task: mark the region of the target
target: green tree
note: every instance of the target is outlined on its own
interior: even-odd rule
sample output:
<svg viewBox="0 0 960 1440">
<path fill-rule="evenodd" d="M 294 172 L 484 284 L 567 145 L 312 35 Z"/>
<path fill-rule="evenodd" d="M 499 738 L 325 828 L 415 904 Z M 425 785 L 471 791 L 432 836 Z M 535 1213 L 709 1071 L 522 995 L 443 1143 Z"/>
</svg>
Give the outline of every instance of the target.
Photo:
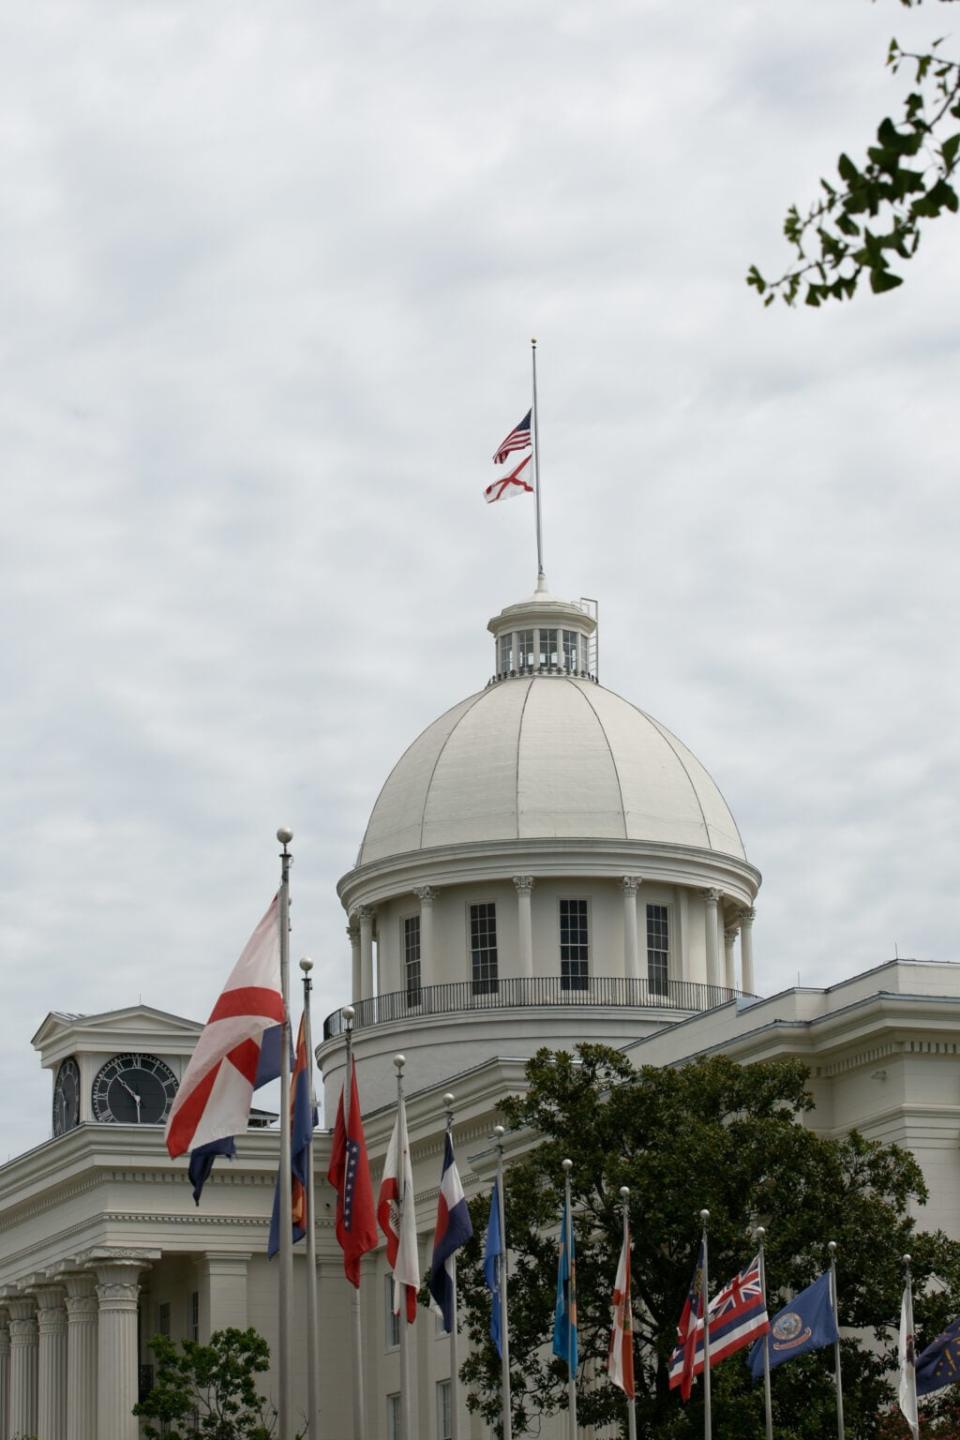
<svg viewBox="0 0 960 1440">
<path fill-rule="evenodd" d="M 270 1359 L 267 1341 L 255 1330 L 230 1328 L 212 1333 L 208 1345 L 186 1340 L 178 1345 L 164 1336 L 156 1336 L 149 1344 L 156 1361 L 156 1378 L 148 1396 L 134 1408 L 134 1414 L 148 1421 L 143 1430 L 149 1440 L 270 1440 L 276 1431 L 277 1409 L 257 1391 L 256 1377 L 269 1370 Z"/>
<path fill-rule="evenodd" d="M 538 1417 L 566 1407 L 565 1368 L 549 1353 L 562 1188 L 561 1159 L 573 1160 L 580 1358 L 579 1418 L 585 1424 L 626 1423 L 622 1395 L 605 1381 L 611 1295 L 621 1240 L 620 1186 L 631 1187 L 638 1435 L 677 1440 L 703 1433 L 699 1384 L 686 1407 L 668 1390 L 668 1364 L 697 1249 L 700 1207 L 709 1208 L 713 1287 L 734 1275 L 753 1254 L 752 1226 L 766 1225 L 770 1312 L 818 1276 L 827 1262 L 826 1241 L 837 1240 L 842 1324 L 875 1333 L 880 1351 L 843 1341 L 847 1425 L 852 1437 L 878 1437 L 878 1417 L 888 1405 L 901 1293 L 900 1256 L 912 1252 L 919 1335 L 934 1336 L 955 1313 L 960 1289 L 960 1246 L 943 1235 L 918 1233 L 907 1206 L 927 1199 L 922 1173 L 909 1153 L 853 1135 L 838 1141 L 817 1136 L 803 1121 L 812 1106 L 805 1067 L 789 1060 L 743 1067 L 722 1056 L 675 1069 L 633 1069 L 621 1052 L 583 1044 L 575 1055 L 540 1051 L 527 1065 L 529 1092 L 502 1105 L 508 1123 L 531 1131 L 532 1148 L 508 1169 L 504 1195 L 511 1253 L 510 1322 L 514 1416 L 518 1433 L 536 1432 Z M 475 1234 L 458 1272 L 473 1349 L 463 1369 L 472 1405 L 495 1427 L 499 1410 L 499 1361 L 488 1338 L 489 1298 L 483 1284 L 481 1251 L 488 1197 L 471 1205 Z M 777 1434 L 784 1440 L 820 1440 L 835 1427 L 831 1352 L 821 1350 L 777 1369 L 773 1378 Z M 714 1435 L 721 1440 L 762 1432 L 762 1389 L 751 1385 L 742 1355 L 733 1357 L 714 1371 Z M 943 1282 L 925 1293 L 932 1273 Z"/>
<path fill-rule="evenodd" d="M 795 204 L 788 209 L 783 231 L 795 254 L 792 263 L 777 280 L 767 280 L 753 264 L 746 280 L 770 306 L 778 295 L 791 306 L 802 296 L 808 306 L 852 298 L 865 274 L 874 293 L 883 293 L 902 285 L 902 276 L 890 267 L 915 256 L 924 226 L 944 213 L 958 211 L 958 195 L 953 182 L 960 154 L 960 61 L 945 58 L 938 38 L 923 53 L 904 50 L 893 38 L 885 62 L 896 75 L 904 66 L 913 77 L 899 119 L 883 118 L 875 140 L 858 166 L 846 152 L 839 156 L 836 181 L 821 180 L 822 193 L 802 214 Z M 923 0 L 899 0 L 908 9 Z"/>
</svg>

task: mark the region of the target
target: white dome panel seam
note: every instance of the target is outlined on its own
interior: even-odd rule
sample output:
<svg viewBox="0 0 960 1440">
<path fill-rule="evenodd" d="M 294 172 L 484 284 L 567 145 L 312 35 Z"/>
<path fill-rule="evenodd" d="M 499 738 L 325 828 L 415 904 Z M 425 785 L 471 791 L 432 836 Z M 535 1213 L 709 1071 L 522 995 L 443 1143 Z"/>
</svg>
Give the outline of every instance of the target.
<svg viewBox="0 0 960 1440">
<path fill-rule="evenodd" d="M 586 691 L 581 685 L 570 679 L 565 679 L 565 683 L 572 686 L 581 696 L 593 716 L 603 738 L 610 758 L 620 797 L 620 809 L 623 826 L 624 838 L 629 838 L 629 833 L 626 809 L 620 775 L 615 756 L 606 729 L 596 708 L 591 702 Z"/>
</svg>

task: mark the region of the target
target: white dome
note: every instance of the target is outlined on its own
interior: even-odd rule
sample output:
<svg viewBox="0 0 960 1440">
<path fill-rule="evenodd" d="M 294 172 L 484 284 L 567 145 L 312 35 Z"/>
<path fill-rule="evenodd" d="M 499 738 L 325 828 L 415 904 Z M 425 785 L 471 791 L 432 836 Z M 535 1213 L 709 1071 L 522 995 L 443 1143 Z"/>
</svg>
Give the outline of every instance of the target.
<svg viewBox="0 0 960 1440">
<path fill-rule="evenodd" d="M 425 729 L 394 766 L 373 809 L 357 861 L 361 865 L 405 853 L 470 842 L 553 837 L 610 838 L 695 847 L 745 859 L 744 848 L 733 817 L 712 778 L 690 751 L 659 723 L 626 700 L 588 680 L 560 675 L 536 675 L 502 681 L 460 702 Z"/>
</svg>

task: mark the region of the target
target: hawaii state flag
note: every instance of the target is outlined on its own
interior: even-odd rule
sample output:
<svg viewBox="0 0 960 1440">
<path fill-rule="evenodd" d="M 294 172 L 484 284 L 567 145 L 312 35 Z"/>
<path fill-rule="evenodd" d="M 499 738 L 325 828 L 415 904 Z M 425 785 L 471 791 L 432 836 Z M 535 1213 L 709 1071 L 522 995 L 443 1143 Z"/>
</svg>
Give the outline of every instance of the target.
<svg viewBox="0 0 960 1440">
<path fill-rule="evenodd" d="M 339 1099 L 327 1180 L 337 1192 L 336 1236 L 343 1252 L 346 1278 L 359 1289 L 361 1260 L 364 1254 L 376 1248 L 378 1240 L 372 1183 L 366 1147 L 356 1074 L 356 1062 L 352 1061 L 348 1118 L 344 1118 L 344 1085 Z"/>
<path fill-rule="evenodd" d="M 611 1383 L 620 1388 L 630 1400 L 635 1397 L 630 1260 L 630 1242 L 629 1230 L 624 1237 L 612 1299 L 613 1320 L 608 1357 L 608 1372 Z"/>
<path fill-rule="evenodd" d="M 420 1284 L 413 1177 L 404 1101 L 399 1097 L 397 1114 L 384 1166 L 379 1195 L 377 1213 L 379 1224 L 386 1238 L 387 1258 L 394 1277 L 393 1314 L 401 1314 L 401 1296 L 405 1291 L 405 1310 L 408 1324 L 416 1319 L 417 1297 Z"/>
<path fill-rule="evenodd" d="M 452 1333 L 456 1323 L 452 1269 L 453 1255 L 474 1235 L 470 1216 L 456 1164 L 451 1134 L 446 1133 L 429 1287 L 437 1311 L 442 1315 L 445 1332 Z"/>
<path fill-rule="evenodd" d="M 278 894 L 257 926 L 230 975 L 199 1038 L 172 1105 L 165 1132 L 166 1145 L 172 1158 L 191 1151 L 190 1169 L 196 1201 L 217 1154 L 235 1154 L 234 1137 L 246 1129 L 255 1084 L 263 1079 L 260 1064 L 264 1033 L 282 1024 L 284 1015 L 280 984 L 279 898 Z"/>
<path fill-rule="evenodd" d="M 291 1083 L 290 1106 L 291 1131 L 291 1189 L 292 1239 L 295 1244 L 307 1233 L 307 1186 L 312 1157 L 313 1129 L 317 1122 L 316 1112 L 311 1103 L 311 1061 L 307 1051 L 304 1030 L 304 1018 L 301 1014 Z M 280 1191 L 281 1177 L 278 1172 L 267 1250 L 268 1257 L 273 1258 L 280 1249 Z"/>
<path fill-rule="evenodd" d="M 760 1280 L 760 1260 L 758 1255 L 715 1296 L 708 1306 L 711 1368 L 730 1355 L 752 1343 L 770 1330 L 763 1289 Z M 691 1378 L 702 1373 L 704 1366 L 704 1329 L 702 1319 L 698 1318 L 693 1335 L 694 1342 Z M 671 1359 L 670 1388 L 682 1383 L 687 1370 L 687 1356 L 679 1344 Z"/>
</svg>

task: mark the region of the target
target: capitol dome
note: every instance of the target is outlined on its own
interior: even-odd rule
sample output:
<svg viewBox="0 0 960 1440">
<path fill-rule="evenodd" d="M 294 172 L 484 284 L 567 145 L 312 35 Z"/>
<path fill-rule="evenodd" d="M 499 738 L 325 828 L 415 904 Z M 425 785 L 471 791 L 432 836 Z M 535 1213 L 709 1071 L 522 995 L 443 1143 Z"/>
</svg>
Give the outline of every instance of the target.
<svg viewBox="0 0 960 1440">
<path fill-rule="evenodd" d="M 463 700 L 427 727 L 402 756 L 387 779 L 372 812 L 358 857 L 359 866 L 406 852 L 462 843 L 559 837 L 595 837 L 697 847 L 745 859 L 744 848 L 734 819 L 715 783 L 697 758 L 661 724 L 631 703 L 589 679 L 554 673 L 512 677 Z"/>
</svg>

